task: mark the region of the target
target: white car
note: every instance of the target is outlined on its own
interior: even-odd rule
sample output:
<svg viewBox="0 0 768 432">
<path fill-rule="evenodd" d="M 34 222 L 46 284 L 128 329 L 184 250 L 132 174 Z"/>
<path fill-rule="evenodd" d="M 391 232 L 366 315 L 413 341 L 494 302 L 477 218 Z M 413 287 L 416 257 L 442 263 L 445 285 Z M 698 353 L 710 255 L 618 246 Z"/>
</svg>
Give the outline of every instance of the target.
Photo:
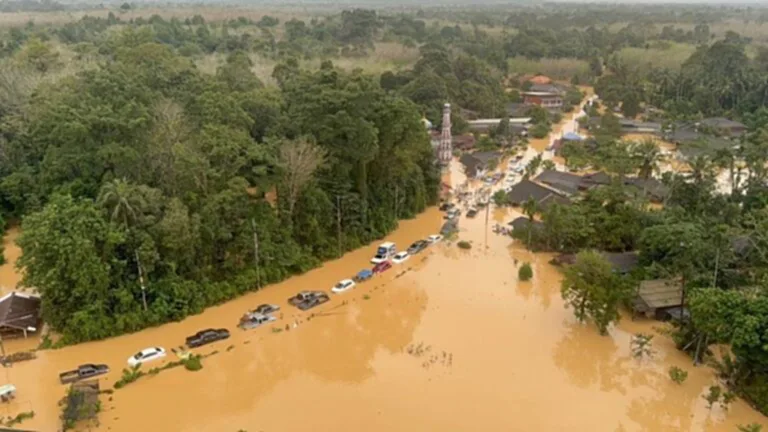
<svg viewBox="0 0 768 432">
<path fill-rule="evenodd" d="M 142 363 L 162 358 L 166 356 L 166 352 L 163 348 L 159 347 L 150 347 L 152 348 L 147 348 L 139 352 L 132 356 L 128 360 L 128 364 L 131 366 L 135 366 Z"/>
<path fill-rule="evenodd" d="M 428 236 L 426 240 L 427 240 L 428 243 L 433 244 L 440 242 L 443 238 L 443 236 L 438 234 L 439 235 L 432 235 Z"/>
<path fill-rule="evenodd" d="M 346 279 L 339 282 L 332 288 L 331 289 L 332 292 L 337 293 L 341 293 L 346 291 L 355 287 L 355 282 L 350 279 Z"/>
<path fill-rule="evenodd" d="M 396 264 L 400 264 L 404 262 L 410 258 L 410 255 L 405 251 L 404 251 L 396 253 L 391 261 Z"/>
</svg>

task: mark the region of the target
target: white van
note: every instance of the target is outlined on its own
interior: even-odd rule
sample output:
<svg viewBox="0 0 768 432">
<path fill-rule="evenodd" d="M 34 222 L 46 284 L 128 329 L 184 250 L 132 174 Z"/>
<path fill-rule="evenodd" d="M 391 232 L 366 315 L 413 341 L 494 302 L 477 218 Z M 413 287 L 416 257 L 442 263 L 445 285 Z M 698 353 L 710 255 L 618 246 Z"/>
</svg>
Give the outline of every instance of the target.
<svg viewBox="0 0 768 432">
<path fill-rule="evenodd" d="M 395 243 L 388 242 L 380 244 L 375 255 L 371 260 L 371 263 L 376 264 L 389 260 L 393 256 L 397 253 Z"/>
</svg>

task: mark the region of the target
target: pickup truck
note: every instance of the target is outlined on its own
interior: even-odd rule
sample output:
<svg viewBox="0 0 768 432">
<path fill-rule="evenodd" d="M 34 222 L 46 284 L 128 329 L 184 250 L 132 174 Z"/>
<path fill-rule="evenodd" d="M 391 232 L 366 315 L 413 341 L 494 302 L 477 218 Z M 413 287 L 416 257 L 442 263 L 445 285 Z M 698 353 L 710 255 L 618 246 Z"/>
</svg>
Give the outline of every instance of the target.
<svg viewBox="0 0 768 432">
<path fill-rule="evenodd" d="M 288 303 L 302 310 L 307 310 L 326 302 L 330 299 L 328 295 L 321 291 L 301 291 L 296 296 L 289 298 Z"/>
<path fill-rule="evenodd" d="M 229 338 L 230 334 L 228 330 L 224 329 L 206 329 L 199 332 L 192 336 L 186 338 L 186 345 L 191 348 L 199 347 L 211 343 Z"/>
<path fill-rule="evenodd" d="M 64 372 L 59 375 L 62 384 L 70 384 L 82 380 L 105 374 L 109 372 L 109 367 L 105 364 L 85 364 L 77 367 L 77 369 Z"/>
<path fill-rule="evenodd" d="M 251 329 L 256 328 L 262 325 L 276 320 L 275 317 L 254 312 L 246 314 L 242 317 L 238 326 L 243 329 Z"/>
</svg>

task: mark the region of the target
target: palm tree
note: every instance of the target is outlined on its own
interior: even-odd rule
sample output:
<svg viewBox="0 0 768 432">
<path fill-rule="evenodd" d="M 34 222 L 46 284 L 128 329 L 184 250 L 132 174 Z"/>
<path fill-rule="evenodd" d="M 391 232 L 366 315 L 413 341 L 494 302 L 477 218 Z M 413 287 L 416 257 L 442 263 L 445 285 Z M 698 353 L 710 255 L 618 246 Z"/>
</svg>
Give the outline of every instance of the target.
<svg viewBox="0 0 768 432">
<path fill-rule="evenodd" d="M 664 162 L 666 158 L 661 152 L 656 143 L 653 139 L 648 138 L 640 142 L 632 145 L 632 156 L 636 161 L 638 168 L 639 166 L 638 173 L 640 177 L 646 180 L 650 178 L 655 171 L 657 171 L 659 164 Z"/>
<path fill-rule="evenodd" d="M 136 217 L 136 209 L 141 203 L 138 196 L 135 192 L 134 186 L 129 183 L 126 179 L 116 179 L 103 185 L 100 191 L 97 203 L 104 207 L 109 212 L 111 221 L 116 222 L 122 222 L 124 229 L 129 229 L 129 223 L 135 221 Z"/>
<path fill-rule="evenodd" d="M 137 211 L 144 207 L 145 203 L 140 194 L 138 194 L 136 188 L 124 178 L 105 183 L 101 188 L 97 202 L 109 212 L 111 221 L 121 223 L 127 232 L 130 228 L 130 223 L 135 222 L 137 217 Z M 146 290 L 140 258 L 136 248 L 134 253 L 137 264 L 137 268 L 142 294 L 143 305 L 145 312 L 147 309 L 146 294 Z"/>
<path fill-rule="evenodd" d="M 523 203 L 523 206 L 522 206 L 524 214 L 529 218 L 528 231 L 528 240 L 527 245 L 530 250 L 531 246 L 531 234 L 533 229 L 534 217 L 538 209 L 538 203 L 533 197 L 529 197 L 527 201 Z"/>
</svg>

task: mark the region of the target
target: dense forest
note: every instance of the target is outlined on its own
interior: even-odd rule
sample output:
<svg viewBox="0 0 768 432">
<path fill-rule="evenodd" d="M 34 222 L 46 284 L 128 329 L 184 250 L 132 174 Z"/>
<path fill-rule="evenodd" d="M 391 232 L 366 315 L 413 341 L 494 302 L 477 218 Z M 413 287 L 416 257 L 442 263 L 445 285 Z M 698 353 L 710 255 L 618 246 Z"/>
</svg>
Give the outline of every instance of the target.
<svg viewBox="0 0 768 432">
<path fill-rule="evenodd" d="M 302 70 L 289 61 L 274 70 L 278 87 L 266 88 L 250 70 L 250 59 L 235 49 L 213 76 L 203 74 L 169 45 L 156 42 L 153 32 L 130 29 L 115 34 L 101 48 L 102 64 L 54 82 L 44 81 L 17 104 L 3 106 L 2 206 L 10 217 L 23 217 L 20 266 L 25 268 L 24 284 L 38 289 L 43 298 L 44 319 L 69 342 L 97 339 L 183 317 L 210 305 L 310 268 L 388 233 L 400 219 L 414 216 L 436 200 L 438 178 L 429 141 L 414 103 L 382 89 L 376 77 L 340 71 L 328 61 L 315 71 Z M 32 41 L 23 49 L 35 49 Z"/>
</svg>

